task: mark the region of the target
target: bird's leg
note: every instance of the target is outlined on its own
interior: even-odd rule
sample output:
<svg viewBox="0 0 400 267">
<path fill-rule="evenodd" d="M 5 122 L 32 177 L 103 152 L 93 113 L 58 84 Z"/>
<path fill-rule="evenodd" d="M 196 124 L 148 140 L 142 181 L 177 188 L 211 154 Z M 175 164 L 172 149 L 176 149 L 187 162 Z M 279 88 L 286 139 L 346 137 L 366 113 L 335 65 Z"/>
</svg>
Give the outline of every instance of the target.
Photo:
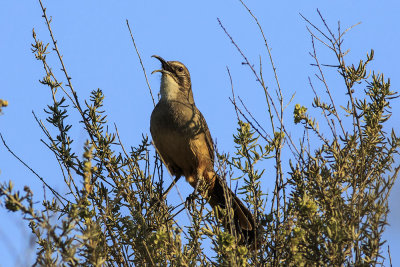
<svg viewBox="0 0 400 267">
<path fill-rule="evenodd" d="M 171 184 L 163 194 L 162 197 L 162 199 L 164 199 L 175 184 L 177 183 L 181 176 L 179 175 L 178 177 L 177 175 Z"/>
<path fill-rule="evenodd" d="M 187 197 L 186 202 L 186 206 L 189 206 L 191 203 L 195 198 L 198 192 L 198 190 L 201 185 L 203 181 L 203 177 L 201 175 L 197 175 L 197 179 L 196 184 L 194 188 L 194 191 Z"/>
</svg>

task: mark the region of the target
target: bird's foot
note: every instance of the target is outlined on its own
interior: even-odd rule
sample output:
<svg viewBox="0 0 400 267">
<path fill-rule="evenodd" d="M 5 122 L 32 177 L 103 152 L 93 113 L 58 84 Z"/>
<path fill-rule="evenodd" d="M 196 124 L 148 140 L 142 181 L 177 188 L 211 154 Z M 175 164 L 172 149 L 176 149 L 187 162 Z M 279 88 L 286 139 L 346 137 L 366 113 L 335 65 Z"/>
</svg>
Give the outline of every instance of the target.
<svg viewBox="0 0 400 267">
<path fill-rule="evenodd" d="M 188 196 L 185 201 L 185 206 L 188 208 L 192 207 L 195 202 L 195 200 L 199 198 L 199 193 L 195 191 Z"/>
<path fill-rule="evenodd" d="M 195 200 L 199 198 L 199 188 L 202 181 L 200 178 L 198 178 L 196 184 L 194 191 L 186 198 L 185 205 L 188 208 L 193 207 L 193 205 L 195 202 Z"/>
</svg>

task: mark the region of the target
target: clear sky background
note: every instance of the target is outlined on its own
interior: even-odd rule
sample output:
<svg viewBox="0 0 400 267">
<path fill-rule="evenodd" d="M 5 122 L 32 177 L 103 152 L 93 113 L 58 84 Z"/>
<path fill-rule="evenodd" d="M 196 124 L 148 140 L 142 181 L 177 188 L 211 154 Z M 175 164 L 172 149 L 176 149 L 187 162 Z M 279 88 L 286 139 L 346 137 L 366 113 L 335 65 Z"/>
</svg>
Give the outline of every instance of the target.
<svg viewBox="0 0 400 267">
<path fill-rule="evenodd" d="M 81 100 L 87 99 L 91 90 L 101 88 L 106 96 L 105 105 L 110 123 L 116 123 L 125 146 L 136 146 L 140 142 L 142 133 L 149 135 L 149 119 L 153 106 L 141 68 L 129 35 L 125 20 L 129 21 L 154 93 L 158 93 L 160 74 L 150 75 L 151 71 L 159 67 L 160 63 L 150 55 L 157 54 L 168 60 L 180 60 L 190 69 L 196 104 L 205 116 L 213 137 L 217 141 L 219 151 L 234 152 L 232 134 L 236 127 L 234 110 L 228 98 L 232 94 L 226 67 L 230 68 L 236 93 L 241 96 L 253 113 L 266 129 L 270 130 L 263 92 L 247 67 L 242 65 L 242 59 L 218 24 L 218 17 L 253 64 L 257 64 L 261 54 L 267 84 L 272 91 L 276 88 L 265 48 L 255 23 L 239 1 L 81 1 L 71 0 L 67 1 L 44 1 L 48 14 L 53 17 L 52 27 L 74 86 Z M 400 39 L 398 12 L 400 8 L 398 1 L 324 1 L 309 0 L 305 1 L 246 1 L 249 7 L 259 19 L 270 45 L 286 103 L 295 92 L 296 94 L 285 115 L 291 132 L 301 131 L 301 127 L 293 125 L 292 111 L 296 103 L 311 107 L 313 95 L 308 82 L 308 75 L 312 77 L 316 87 L 321 93 L 323 88 L 314 78 L 315 68 L 310 65 L 311 39 L 306 29 L 306 24 L 299 13 L 321 26 L 316 9 L 320 10 L 334 31 L 339 19 L 343 28 L 363 22 L 346 35 L 344 46 L 351 50 L 347 62 L 357 63 L 372 47 L 375 51 L 375 58 L 370 68 L 391 78 L 392 90 L 398 91 L 400 86 L 400 56 L 398 50 Z M 8 100 L 9 104 L 0 117 L 0 131 L 12 150 L 57 189 L 63 190 L 61 177 L 56 160 L 40 141 L 44 136 L 33 117 L 32 110 L 42 119 L 46 117 L 43 110 L 51 101 L 49 89 L 38 82 L 43 76 L 43 68 L 31 52 L 32 28 L 36 30 L 39 39 L 50 42 L 38 1 L 2 1 L 0 3 L 0 98 Z M 19 214 L 12 214 L 0 208 L 0 266 L 26 265 L 32 262 L 34 255 L 26 222 L 21 221 Z M 0 148 L 0 183 L 12 179 L 19 190 L 29 184 L 38 200 L 42 200 L 43 188 L 39 180 L 6 151 L 1 143 Z M 400 219 L 399 200 L 400 187 L 398 181 L 393 189 L 390 204 L 389 224 L 384 236 L 391 247 L 393 266 L 400 266 Z M 327 69 L 327 78 L 337 103 L 344 104 L 343 85 L 333 69 Z M 82 154 L 85 135 L 83 130 L 76 127 L 70 131 L 76 139 L 73 147 L 78 154 Z M 400 110 L 399 101 L 394 101 L 391 125 L 399 134 Z M 322 63 L 336 64 L 328 50 L 318 45 Z M 271 192 L 273 179 L 266 172 L 263 184 L 265 191 Z M 192 191 L 182 180 L 179 185 L 185 197 Z M 54 71 L 60 68 L 54 57 L 50 56 Z M 79 120 L 76 116 L 70 119 L 73 124 Z"/>
</svg>

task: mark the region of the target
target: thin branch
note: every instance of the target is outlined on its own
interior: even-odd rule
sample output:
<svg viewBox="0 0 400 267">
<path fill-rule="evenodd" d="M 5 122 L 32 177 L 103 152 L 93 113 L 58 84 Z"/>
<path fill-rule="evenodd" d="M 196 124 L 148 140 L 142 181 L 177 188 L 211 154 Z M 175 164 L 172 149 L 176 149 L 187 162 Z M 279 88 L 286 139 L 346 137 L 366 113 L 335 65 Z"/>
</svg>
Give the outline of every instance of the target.
<svg viewBox="0 0 400 267">
<path fill-rule="evenodd" d="M 325 109 L 322 109 L 322 111 L 327 122 L 329 127 L 330 127 L 332 133 L 333 133 L 335 140 L 338 140 L 336 133 L 336 131 L 334 131 L 334 129 L 330 122 L 330 121 L 327 116 L 326 111 Z M 308 77 L 309 83 L 316 98 L 317 96 L 318 98 L 318 95 L 313 85 L 310 77 Z"/>
<path fill-rule="evenodd" d="M 69 203 L 69 201 L 57 192 L 50 186 L 46 183 L 44 179 L 38 174 L 28 165 L 19 157 L 12 151 L 6 143 L 1 133 L 0 132 L 0 137 L 3 143 L 3 144 L 9 152 L 10 153 L 27 168 L 37 177 L 43 182 L 43 183 L 53 194 L 60 202 L 63 206 L 65 204 L 60 200 L 62 199 L 68 203 Z"/>
<path fill-rule="evenodd" d="M 394 266 L 392 264 L 392 260 L 390 251 L 390 247 L 388 244 L 388 248 L 389 262 L 391 267 Z"/>
<path fill-rule="evenodd" d="M 242 0 L 239 0 L 253 18 L 258 26 L 264 40 L 264 43 L 267 49 L 271 65 L 274 73 L 275 79 L 276 82 L 280 93 L 281 93 L 281 89 L 279 81 L 274 62 L 272 58 L 271 50 L 267 41 L 265 35 L 261 26 L 257 18 L 252 12 L 245 4 Z M 282 99 L 282 94 L 280 96 Z"/>
<path fill-rule="evenodd" d="M 317 27 L 312 23 L 305 17 L 300 13 L 298 14 L 308 23 L 316 30 L 321 34 L 328 40 L 331 42 L 333 41 L 323 32 Z"/>
<path fill-rule="evenodd" d="M 334 110 L 334 111 L 333 115 L 336 117 L 340 124 L 343 135 L 346 136 L 346 133 L 337 109 L 334 101 L 332 96 L 330 92 L 330 90 L 325 78 L 324 73 L 319 62 L 315 46 L 314 39 L 312 36 L 312 41 L 313 53 L 312 57 L 313 57 L 317 66 L 321 76 L 321 80 L 323 83 L 326 89 L 326 93 L 327 93 L 329 97 Z"/>
<path fill-rule="evenodd" d="M 239 110 L 240 115 L 244 117 L 243 118 L 247 121 L 246 122 L 250 124 L 253 129 L 265 140 L 268 141 L 268 138 L 261 133 L 258 129 L 246 116 L 236 104 L 236 102 L 235 104 L 231 98 L 228 99 L 232 102 L 231 103 L 235 106 L 235 110 L 236 108 L 238 112 Z M 269 135 L 268 137 L 270 138 Z"/>
<path fill-rule="evenodd" d="M 248 114 L 250 115 L 253 120 L 257 125 L 267 136 L 267 137 L 271 139 L 271 138 L 268 134 L 264 129 L 254 117 L 251 113 L 247 108 L 246 106 L 240 97 L 240 95 L 238 98 L 242 105 L 245 109 Z M 267 139 L 263 137 L 266 141 Z"/>
<path fill-rule="evenodd" d="M 230 71 L 228 66 L 226 66 L 227 71 L 229 76 L 231 88 L 232 96 L 232 100 L 235 110 L 237 118 L 237 120 L 239 120 L 239 116 L 236 103 L 236 99 L 234 89 L 232 78 Z"/>
<path fill-rule="evenodd" d="M 136 45 L 135 40 L 132 33 L 128 20 L 126 19 L 127 26 L 129 30 L 132 41 L 133 44 L 137 54 L 143 71 L 146 81 L 152 100 L 154 106 L 154 108 L 156 104 L 152 93 L 151 87 L 148 80 L 145 68 L 142 61 L 140 54 Z"/>
</svg>

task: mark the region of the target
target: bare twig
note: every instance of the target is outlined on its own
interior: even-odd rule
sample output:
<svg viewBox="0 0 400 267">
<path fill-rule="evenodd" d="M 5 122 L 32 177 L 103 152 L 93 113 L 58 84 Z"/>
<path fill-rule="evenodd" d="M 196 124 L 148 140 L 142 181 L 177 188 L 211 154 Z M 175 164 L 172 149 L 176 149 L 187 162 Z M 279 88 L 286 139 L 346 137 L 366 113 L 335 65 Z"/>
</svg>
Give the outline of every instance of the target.
<svg viewBox="0 0 400 267">
<path fill-rule="evenodd" d="M 254 129 L 264 140 L 268 141 L 268 138 L 261 133 L 258 129 L 252 122 L 252 121 L 247 118 L 246 116 L 236 104 L 236 102 L 235 104 L 231 98 L 228 99 L 232 102 L 231 103 L 235 106 L 235 108 L 246 121 L 246 122 L 250 124 L 253 130 Z M 268 137 L 271 139 L 269 136 Z"/>
<path fill-rule="evenodd" d="M 237 118 L 238 121 L 239 119 L 238 108 L 236 104 L 236 99 L 234 89 L 232 78 L 230 71 L 228 66 L 226 66 L 226 67 L 230 81 L 232 96 L 232 100 L 235 110 Z"/>
<path fill-rule="evenodd" d="M 27 168 L 37 177 L 41 180 L 41 181 L 53 194 L 59 201 L 64 207 L 64 203 L 60 200 L 62 199 L 68 203 L 69 203 L 69 201 L 61 195 L 45 182 L 44 178 L 43 178 L 38 174 L 28 165 L 19 157 L 12 151 L 6 143 L 1 133 L 0 132 L 0 137 L 3 143 L 3 144 L 10 153 Z"/>
<path fill-rule="evenodd" d="M 251 113 L 247 108 L 246 106 L 240 97 L 238 97 L 238 98 L 242 105 L 245 109 L 247 113 L 251 116 L 252 119 L 257 125 L 266 135 L 271 141 L 271 137 L 268 134 L 264 129 L 254 117 Z M 262 137 L 266 140 L 267 140 L 264 136 Z"/>
<path fill-rule="evenodd" d="M 318 69 L 322 79 L 322 81 L 326 89 L 326 93 L 327 93 L 329 97 L 334 110 L 334 111 L 333 115 L 336 117 L 340 124 L 343 135 L 346 136 L 346 133 L 337 109 L 334 101 L 332 96 L 330 92 L 330 90 L 325 78 L 324 73 L 319 62 L 315 46 L 314 39 L 312 36 L 312 40 L 313 54 L 312 56 L 315 61 L 315 62 L 318 67 Z"/>
<path fill-rule="evenodd" d="M 333 41 L 322 31 L 316 26 L 305 17 L 300 13 L 298 14 L 308 23 L 316 30 L 321 34 L 328 40 L 331 42 Z"/>
<path fill-rule="evenodd" d="M 129 30 L 133 45 L 134 45 L 135 50 L 137 54 L 143 71 L 146 81 L 152 100 L 154 106 L 156 105 L 152 92 L 151 87 L 148 80 L 145 68 L 144 67 L 140 54 L 136 45 L 135 40 L 132 33 L 128 20 L 126 20 L 127 26 Z"/>
<path fill-rule="evenodd" d="M 329 127 L 330 127 L 331 131 L 333 134 L 335 138 L 335 140 L 338 140 L 336 133 L 336 132 L 330 122 L 327 116 L 325 109 L 322 109 L 322 111 L 327 122 Z M 316 97 L 317 97 L 317 93 L 316 90 L 315 90 L 310 77 L 308 77 L 309 83 L 315 96 Z M 330 145 L 328 144 L 327 144 L 328 146 Z"/>
</svg>

